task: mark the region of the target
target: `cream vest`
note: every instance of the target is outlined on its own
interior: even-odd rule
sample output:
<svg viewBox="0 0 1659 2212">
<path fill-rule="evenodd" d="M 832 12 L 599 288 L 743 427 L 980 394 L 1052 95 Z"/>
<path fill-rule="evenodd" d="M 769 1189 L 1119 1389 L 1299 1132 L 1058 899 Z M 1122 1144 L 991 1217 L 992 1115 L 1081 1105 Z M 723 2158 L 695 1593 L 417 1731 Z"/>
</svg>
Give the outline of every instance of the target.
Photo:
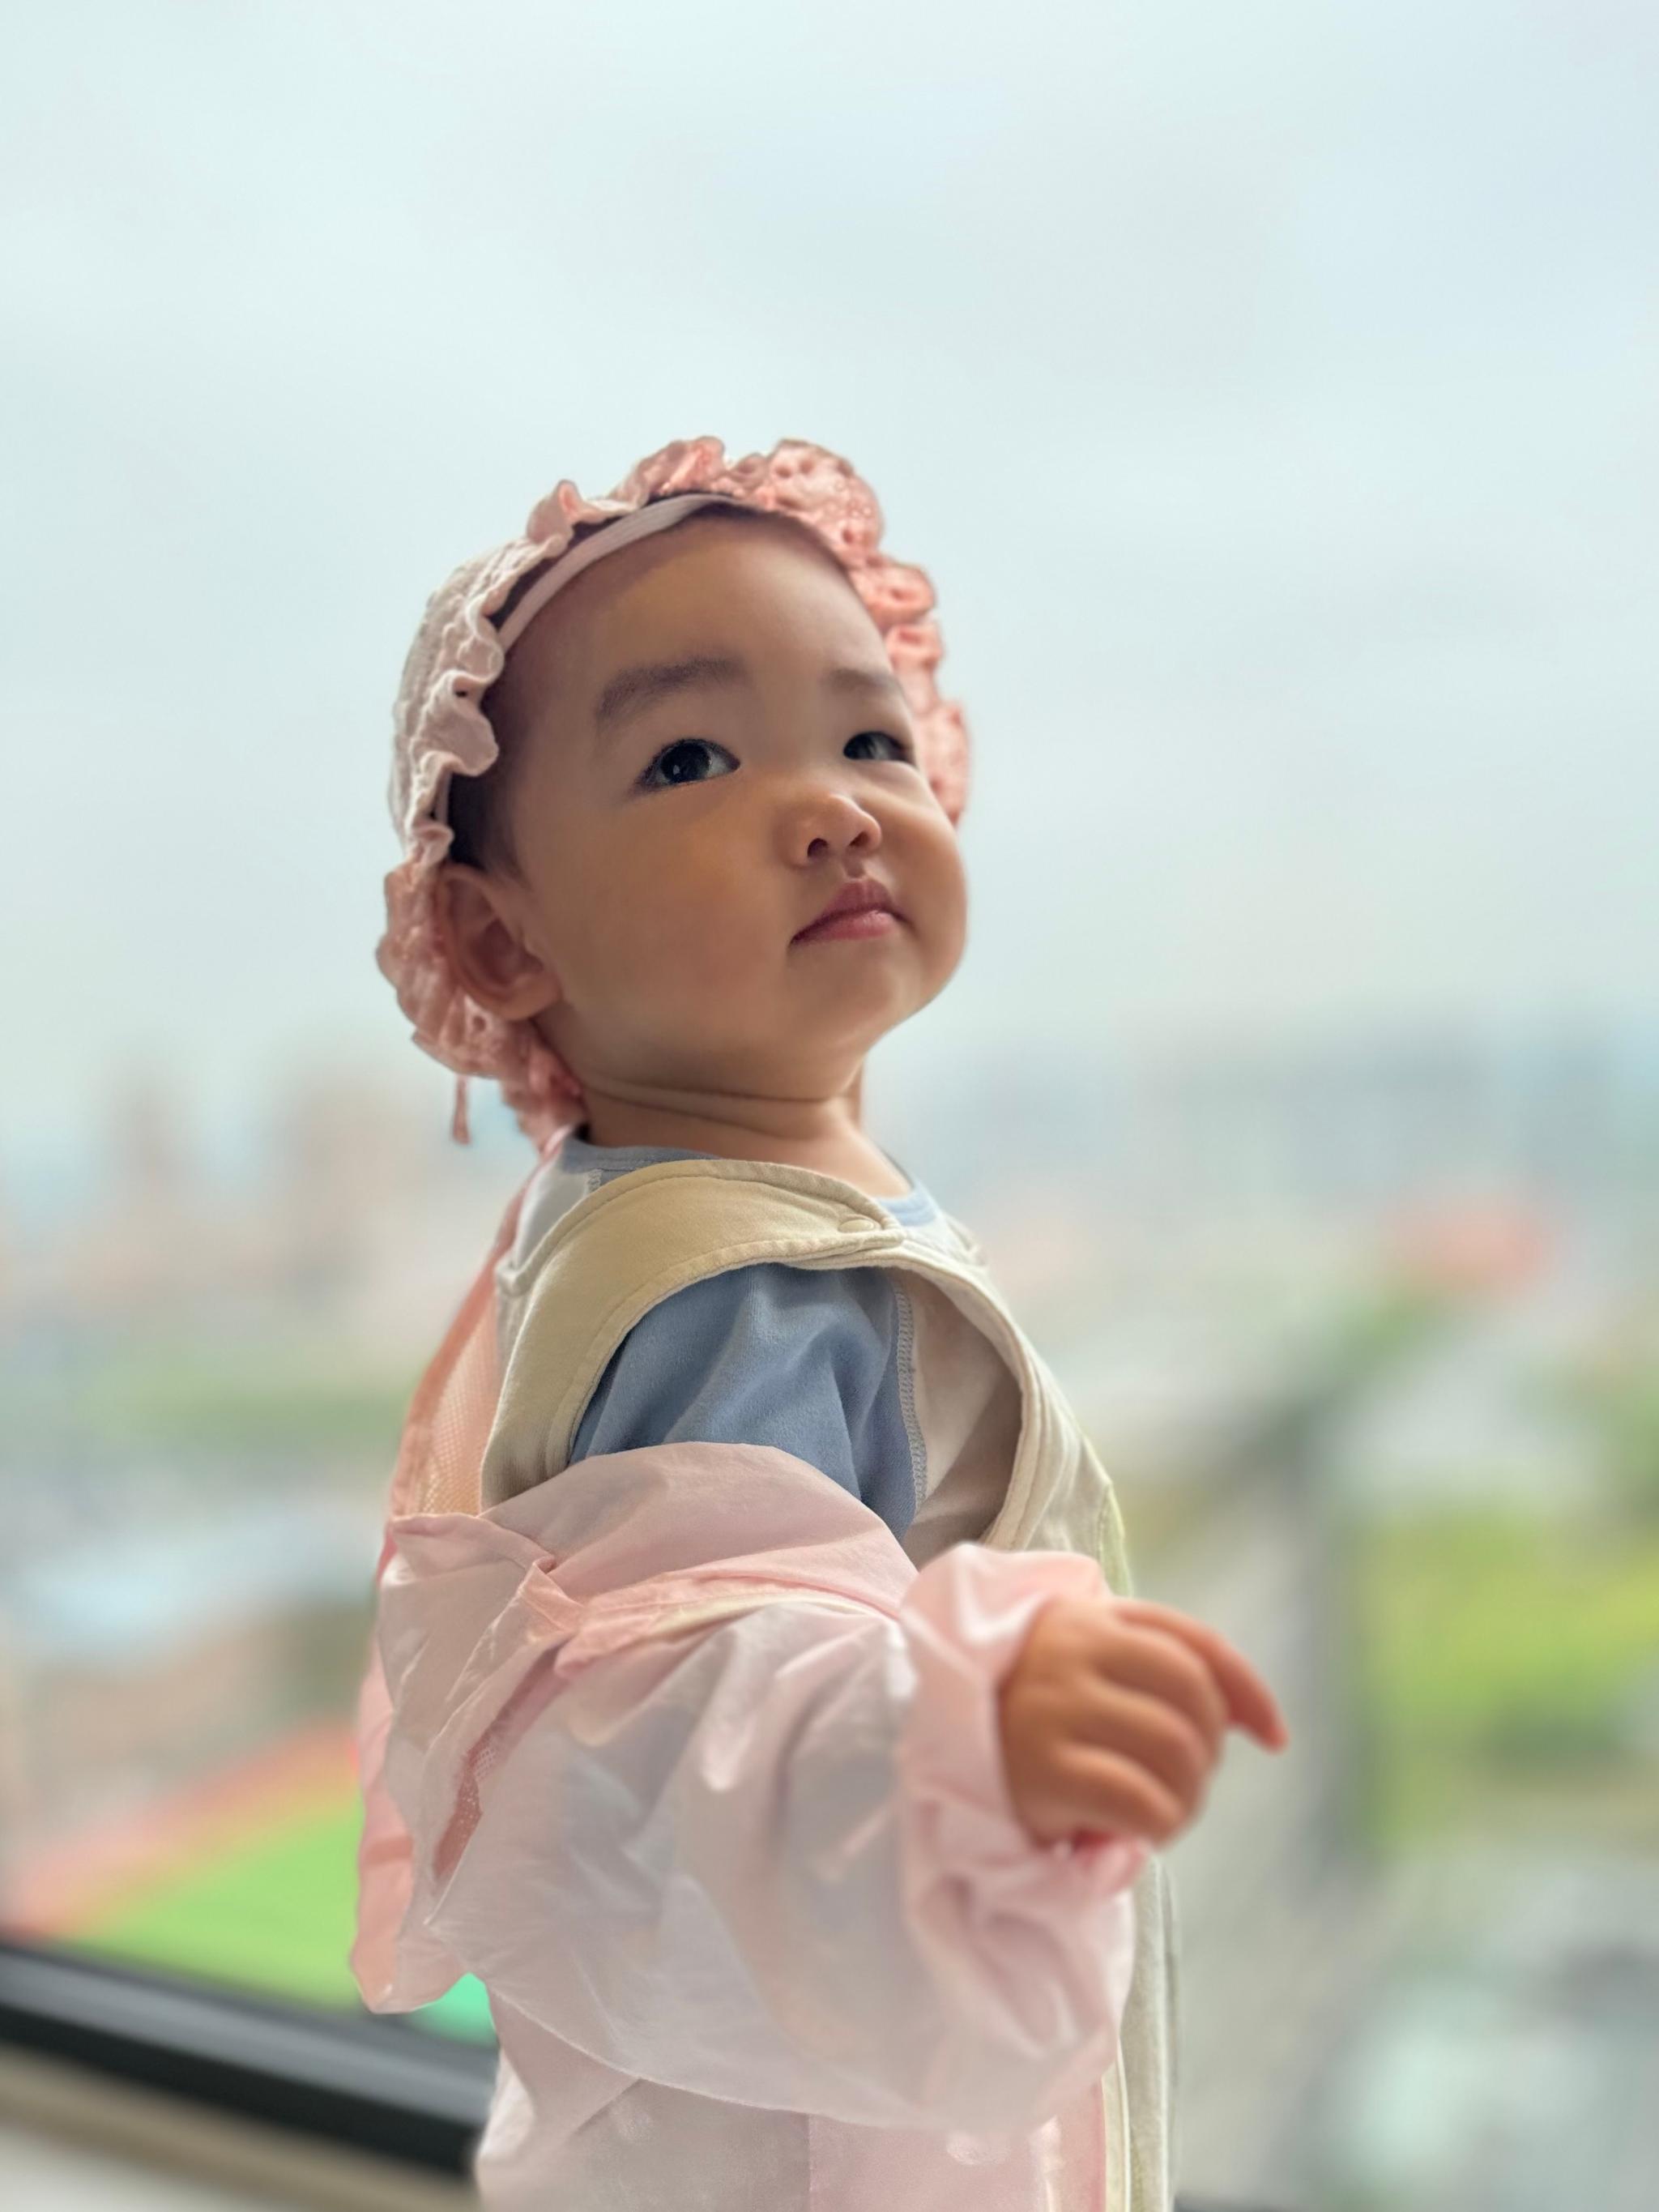
<svg viewBox="0 0 1659 2212">
<path fill-rule="evenodd" d="M 949 1543 L 968 1540 L 997 1549 L 1079 1552 L 1097 1561 L 1112 1591 L 1133 1595 L 1122 1522 L 1112 1484 L 1051 1371 L 1018 1325 L 968 1231 L 947 1215 L 954 1256 L 896 1220 L 877 1199 L 839 1178 L 780 1163 L 702 1158 L 657 1162 L 614 1178 L 575 1203 L 518 1262 L 508 1257 L 495 1270 L 501 1393 L 479 1478 L 483 1510 L 563 1471 L 586 1403 L 629 1328 L 654 1304 L 690 1283 L 737 1267 L 769 1261 L 810 1269 L 873 1266 L 894 1271 L 903 1312 L 914 1317 L 918 1414 L 929 1443 L 930 1484 L 902 1547 L 918 1569 Z M 1128 2194 L 1115 2186 L 1111 2212 L 1169 2212 L 1173 2202 L 1178 1936 L 1170 1877 L 1154 1853 L 1135 1885 L 1136 1955 L 1115 2073 L 1119 2119 L 1130 2147 Z"/>
</svg>

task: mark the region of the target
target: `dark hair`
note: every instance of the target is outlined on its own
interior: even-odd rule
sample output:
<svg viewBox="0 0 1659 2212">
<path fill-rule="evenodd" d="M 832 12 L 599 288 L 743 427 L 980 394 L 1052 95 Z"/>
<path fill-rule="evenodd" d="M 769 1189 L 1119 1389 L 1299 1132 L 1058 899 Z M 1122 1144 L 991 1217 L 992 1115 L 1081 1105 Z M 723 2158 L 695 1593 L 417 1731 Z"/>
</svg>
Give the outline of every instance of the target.
<svg viewBox="0 0 1659 2212">
<path fill-rule="evenodd" d="M 501 679 L 499 676 L 477 702 L 493 731 L 499 748 L 497 759 L 481 775 L 452 775 L 447 787 L 447 817 L 453 835 L 447 860 L 489 872 L 521 877 L 512 846 L 508 815 L 513 778 L 521 750 L 499 702 L 492 713 L 491 696 Z M 788 515 L 776 516 L 769 510 L 741 505 L 726 505 L 706 511 L 711 519 L 781 520 L 810 534 L 810 526 Z M 608 528 L 621 516 L 577 524 L 569 540 L 573 546 Z M 648 507 L 680 493 L 653 494 L 644 504 Z M 823 547 L 814 534 L 811 542 Z"/>
</svg>

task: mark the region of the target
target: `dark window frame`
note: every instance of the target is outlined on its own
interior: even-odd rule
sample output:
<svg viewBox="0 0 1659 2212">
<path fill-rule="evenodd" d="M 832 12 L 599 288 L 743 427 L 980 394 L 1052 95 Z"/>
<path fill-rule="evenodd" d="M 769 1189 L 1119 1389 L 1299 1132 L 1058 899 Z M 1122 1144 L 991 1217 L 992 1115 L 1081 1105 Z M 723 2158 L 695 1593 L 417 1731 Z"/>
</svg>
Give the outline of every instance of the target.
<svg viewBox="0 0 1659 2212">
<path fill-rule="evenodd" d="M 497 2064 L 496 2048 L 415 2027 L 398 2015 L 333 2014 L 146 1967 L 20 1943 L 0 1936 L 0 2043 L 294 2132 L 314 2143 L 343 2145 L 422 2170 L 471 2179 L 471 2161 L 490 2101 Z M 1180 2196 L 1174 2212 L 1269 2212 L 1269 2209 Z"/>
<path fill-rule="evenodd" d="M 0 2043 L 291 2131 L 313 2142 L 344 2145 L 424 2170 L 466 2177 L 490 2100 L 497 2063 L 495 2047 L 451 2038 L 392 2016 L 331 2013 L 174 1974 L 0 1938 Z"/>
</svg>

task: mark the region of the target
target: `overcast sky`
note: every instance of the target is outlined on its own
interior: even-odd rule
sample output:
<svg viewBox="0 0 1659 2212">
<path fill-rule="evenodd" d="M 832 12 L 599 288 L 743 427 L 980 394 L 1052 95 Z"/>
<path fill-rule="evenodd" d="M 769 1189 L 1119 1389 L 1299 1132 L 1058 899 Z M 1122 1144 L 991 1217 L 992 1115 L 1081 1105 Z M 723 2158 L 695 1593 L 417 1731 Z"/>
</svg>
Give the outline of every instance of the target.
<svg viewBox="0 0 1659 2212">
<path fill-rule="evenodd" d="M 734 456 L 799 434 L 844 452 L 882 498 L 890 550 L 932 573 L 947 649 L 940 677 L 974 731 L 969 953 L 946 993 L 877 1057 L 1031 1030 L 1088 1044 L 1425 1022 L 1498 1025 L 1650 1018 L 1659 974 L 1659 15 L 1636 0 L 1289 0 L 1270 10 L 1186 0 L 1024 7 L 455 4 L 65 4 L 14 21 L 1 104 L 0 387 L 9 450 L 4 550 L 6 1151 L 14 1167 L 82 1128 L 110 1066 L 171 1059 L 204 1117 L 234 1120 L 299 1060 L 338 1049 L 444 1103 L 448 1079 L 418 1052 L 372 958 L 395 841 L 384 805 L 392 694 L 425 596 L 459 559 L 513 532 L 560 476 L 599 493 L 669 438 L 714 432 Z"/>
</svg>

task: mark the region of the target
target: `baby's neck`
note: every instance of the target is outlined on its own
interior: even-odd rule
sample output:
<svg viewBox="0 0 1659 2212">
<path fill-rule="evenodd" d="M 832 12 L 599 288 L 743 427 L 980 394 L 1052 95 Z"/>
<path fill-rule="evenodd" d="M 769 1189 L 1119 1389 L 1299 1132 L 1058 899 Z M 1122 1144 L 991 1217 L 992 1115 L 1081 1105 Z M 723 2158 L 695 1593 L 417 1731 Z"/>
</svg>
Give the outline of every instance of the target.
<svg viewBox="0 0 1659 2212">
<path fill-rule="evenodd" d="M 617 1121 L 613 1114 L 602 1114 L 580 1123 L 574 1133 L 586 1143 L 604 1146 L 643 1145 L 707 1152 L 719 1158 L 753 1159 L 799 1167 L 847 1181 L 872 1197 L 883 1198 L 907 1195 L 913 1187 L 861 1130 L 845 1130 L 820 1139 L 802 1142 L 775 1135 L 739 1138 L 738 1133 L 700 1121 L 673 1135 L 657 1127 L 648 1133 Z"/>
</svg>

